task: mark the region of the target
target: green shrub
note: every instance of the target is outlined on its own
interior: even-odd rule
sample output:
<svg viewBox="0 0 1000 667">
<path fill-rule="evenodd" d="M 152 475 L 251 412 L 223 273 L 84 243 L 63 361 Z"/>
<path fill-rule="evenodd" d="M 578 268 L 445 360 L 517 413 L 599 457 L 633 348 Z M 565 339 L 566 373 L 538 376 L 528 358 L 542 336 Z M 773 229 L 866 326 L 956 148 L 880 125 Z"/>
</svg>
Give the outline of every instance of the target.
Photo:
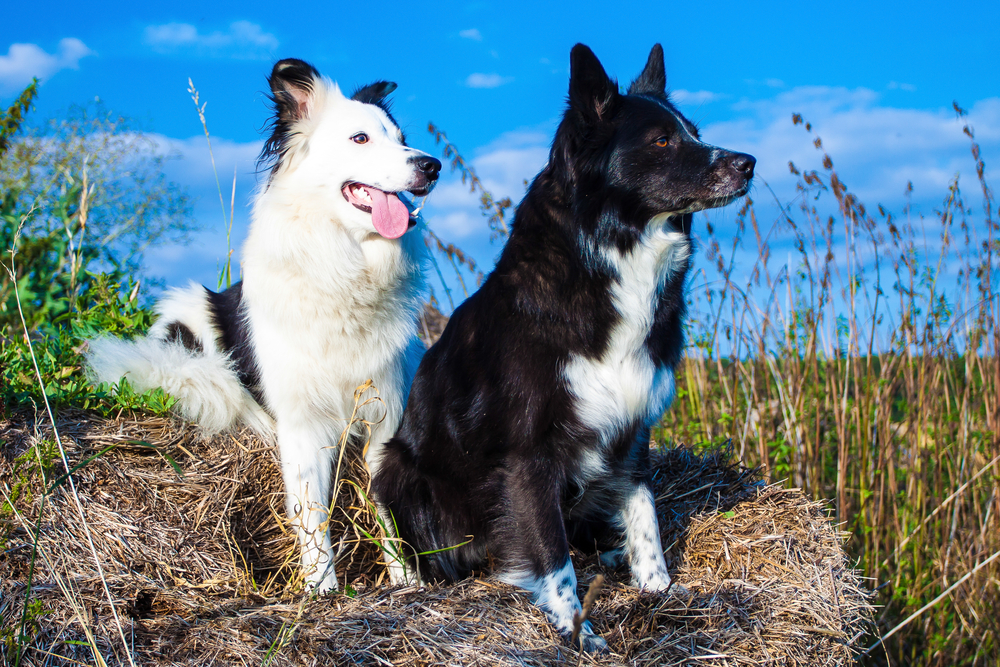
<svg viewBox="0 0 1000 667">
<path fill-rule="evenodd" d="M 38 87 L 32 83 L 0 119 L 0 246 L 3 250 L 0 278 L 0 407 L 5 412 L 40 404 L 43 394 L 55 408 L 70 406 L 107 413 L 141 408 L 161 414 L 174 402 L 159 389 L 138 396 L 125 382 L 113 393 L 108 386 L 92 386 L 84 374 L 82 353 L 85 339 L 104 333 L 128 337 L 145 332 L 151 322 L 152 312 L 140 304 L 138 283 L 123 280 L 141 260 L 143 249 L 156 239 L 180 239 L 192 228 L 187 197 L 163 178 L 161 161 L 150 143 L 126 121 L 105 111 L 74 110 L 68 118 L 17 137 Z"/>
</svg>

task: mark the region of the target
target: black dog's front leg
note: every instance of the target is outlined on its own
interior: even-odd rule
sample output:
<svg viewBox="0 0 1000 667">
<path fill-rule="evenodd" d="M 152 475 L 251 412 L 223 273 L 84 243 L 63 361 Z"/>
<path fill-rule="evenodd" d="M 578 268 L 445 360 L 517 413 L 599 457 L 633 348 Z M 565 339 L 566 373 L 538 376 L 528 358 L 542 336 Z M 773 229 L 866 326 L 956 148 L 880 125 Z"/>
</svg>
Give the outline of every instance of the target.
<svg viewBox="0 0 1000 667">
<path fill-rule="evenodd" d="M 506 554 L 506 570 L 500 577 L 505 581 L 530 591 L 534 602 L 541 607 L 558 631 L 567 639 L 572 635 L 575 615 L 583 610 L 576 592 L 577 580 L 569 554 L 569 548 L 560 505 L 560 485 L 554 482 L 550 470 L 527 469 L 512 472 L 507 490 L 510 511 L 507 544 L 501 546 L 500 551 Z M 594 633 L 589 622 L 583 622 L 578 640 L 587 652 L 606 649 L 607 643 Z"/>
</svg>

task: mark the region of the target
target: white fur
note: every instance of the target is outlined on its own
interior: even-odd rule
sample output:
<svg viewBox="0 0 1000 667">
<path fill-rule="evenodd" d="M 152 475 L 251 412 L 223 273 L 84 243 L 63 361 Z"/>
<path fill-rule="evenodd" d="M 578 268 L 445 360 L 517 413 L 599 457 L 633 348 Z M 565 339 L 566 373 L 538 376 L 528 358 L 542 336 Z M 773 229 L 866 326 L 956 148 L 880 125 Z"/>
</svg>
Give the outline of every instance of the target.
<svg viewBox="0 0 1000 667">
<path fill-rule="evenodd" d="M 632 251 L 623 255 L 614 250 L 606 251 L 605 257 L 618 273 L 618 279 L 611 286 L 612 299 L 621 319 L 611 333 L 609 344 L 603 355 L 597 359 L 575 354 L 564 367 L 564 376 L 574 396 L 579 417 L 584 424 L 610 438 L 637 418 L 649 424 L 661 415 L 671 402 L 675 391 L 673 374 L 670 369 L 656 366 L 645 348 L 645 342 L 653 322 L 658 293 L 665 280 L 691 252 L 686 236 L 669 228 L 669 216 L 659 216 L 651 221 L 644 236 Z M 599 467 L 590 465 L 595 472 L 600 472 Z"/>
<path fill-rule="evenodd" d="M 165 338 L 167 334 L 167 326 L 173 322 L 183 322 L 197 338 L 207 354 L 222 354 L 217 341 L 218 332 L 213 322 L 207 305 L 205 288 L 191 281 L 186 288 L 171 288 L 157 303 L 154 309 L 159 318 L 150 328 L 149 337 Z"/>
<path fill-rule="evenodd" d="M 131 341 L 125 341 L 107 336 L 89 341 L 87 357 L 93 379 L 111 384 L 125 377 L 134 389 L 140 393 L 159 387 L 177 400 L 176 409 L 184 418 L 197 423 L 208 433 L 220 432 L 239 422 L 249 426 L 264 437 L 273 432 L 273 421 L 241 384 L 238 379 L 228 356 L 216 353 L 194 356 L 179 344 L 167 342 L 152 336 Z"/>
<path fill-rule="evenodd" d="M 669 588 L 671 581 L 667 569 L 661 544 L 654 502 L 650 489 L 644 485 L 636 485 L 631 491 L 619 516 L 619 521 L 623 528 L 625 537 L 624 551 L 628 558 L 634 585 L 641 588 L 657 591 L 664 591 Z"/>
<path fill-rule="evenodd" d="M 289 515 L 298 532 L 307 584 L 322 592 L 338 586 L 333 569 L 334 552 L 327 528 L 332 478 L 340 439 L 355 409 L 354 389 L 371 379 L 382 398 L 361 407 L 356 417 L 368 422 L 372 431 L 366 461 L 374 474 L 385 443 L 396 431 L 423 346 L 415 337 L 415 323 L 425 289 L 421 269 L 425 249 L 418 233 L 411 232 L 396 240 L 384 239 L 374 229 L 370 213 L 357 209 L 342 195 L 343 184 L 355 181 L 387 191 L 402 191 L 412 186 L 416 177 L 411 157 L 425 155 L 402 144 L 402 135 L 382 109 L 346 98 L 334 83 L 317 80 L 311 95 L 302 100 L 307 116 L 297 121 L 283 159 L 254 201 L 251 227 L 242 255 L 244 306 L 268 417 L 241 386 L 227 356 L 219 351 L 204 292 L 197 286 L 171 292 L 158 306 L 161 317 L 148 336 L 130 343 L 104 338 L 93 342 L 89 360 L 97 379 L 114 381 L 125 375 L 138 388 L 160 386 L 177 397 L 180 413 L 214 432 L 246 422 L 258 429 L 266 417 L 267 431 L 277 437 Z M 171 320 L 185 323 L 203 344 L 203 355 L 161 340 Z M 353 438 L 368 441 L 365 425 L 354 424 Z M 361 131 L 370 137 L 363 146 L 350 139 Z"/>
<path fill-rule="evenodd" d="M 564 376 L 575 399 L 575 406 L 582 423 L 604 436 L 597 448 L 582 453 L 579 476 L 583 482 L 599 477 L 606 472 L 602 448 L 636 419 L 648 426 L 667 409 L 675 393 L 673 370 L 655 365 L 645 346 L 653 321 L 660 290 L 669 276 L 677 271 L 690 252 L 689 240 L 670 226 L 670 215 L 662 215 L 651 220 L 643 237 L 630 253 L 624 254 L 609 250 L 603 255 L 618 275 L 611 287 L 613 303 L 621 318 L 612 331 L 607 348 L 598 359 L 575 354 L 564 367 Z M 615 519 L 626 536 L 622 548 L 608 555 L 609 562 L 614 562 L 623 554 L 628 558 L 635 585 L 652 590 L 667 590 L 671 584 L 662 549 L 652 495 L 646 486 L 636 484 L 625 493 Z"/>
</svg>

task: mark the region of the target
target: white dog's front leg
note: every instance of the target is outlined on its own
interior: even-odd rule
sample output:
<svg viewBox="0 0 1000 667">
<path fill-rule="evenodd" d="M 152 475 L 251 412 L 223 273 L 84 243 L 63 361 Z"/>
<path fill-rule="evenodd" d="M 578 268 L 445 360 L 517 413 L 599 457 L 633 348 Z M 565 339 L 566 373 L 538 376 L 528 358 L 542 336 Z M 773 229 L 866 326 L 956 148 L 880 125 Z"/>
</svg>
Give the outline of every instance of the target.
<svg viewBox="0 0 1000 667">
<path fill-rule="evenodd" d="M 402 541 L 398 539 L 395 533 L 395 526 L 387 508 L 377 502 L 378 513 L 385 535 L 381 545 L 389 576 L 390 584 L 394 586 L 411 585 L 424 585 L 412 564 L 413 560 L 407 562 L 403 549 Z"/>
<path fill-rule="evenodd" d="M 333 562 L 334 554 L 328 528 L 332 465 L 336 455 L 336 439 L 322 426 L 305 422 L 289 423 L 279 417 L 277 426 L 278 438 L 286 496 L 286 510 L 297 535 L 301 550 L 301 562 L 308 587 L 322 593 L 338 588 Z"/>
<path fill-rule="evenodd" d="M 407 562 L 403 549 L 402 541 L 397 538 L 393 517 L 386 506 L 377 498 L 373 498 L 378 514 L 378 519 L 385 534 L 380 544 L 388 571 L 390 584 L 395 586 L 423 584 L 411 561 Z M 381 464 L 385 449 L 385 444 L 392 436 L 398 426 L 403 406 L 398 397 L 390 396 L 383 399 L 386 413 L 383 419 L 374 425 L 371 432 L 366 457 L 366 462 L 371 477 L 374 478 Z"/>
</svg>

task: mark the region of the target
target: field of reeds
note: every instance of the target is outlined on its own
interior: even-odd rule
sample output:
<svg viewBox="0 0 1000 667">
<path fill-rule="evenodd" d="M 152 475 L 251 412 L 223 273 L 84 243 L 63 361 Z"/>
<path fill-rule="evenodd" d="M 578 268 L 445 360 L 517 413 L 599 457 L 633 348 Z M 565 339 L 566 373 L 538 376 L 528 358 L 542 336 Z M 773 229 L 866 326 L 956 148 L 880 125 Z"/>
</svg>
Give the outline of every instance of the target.
<svg viewBox="0 0 1000 667">
<path fill-rule="evenodd" d="M 713 240 L 707 250 L 714 265 L 695 277 L 691 298 L 690 347 L 677 379 L 678 398 L 662 420 L 662 438 L 696 444 L 732 438 L 743 461 L 817 499 L 831 499 L 834 517 L 851 535 L 847 548 L 878 593 L 878 631 L 885 640 L 864 659 L 865 664 L 924 665 L 991 665 L 1000 662 L 1000 559 L 1000 292 L 1000 228 L 973 127 L 963 127 L 970 143 L 970 178 L 955 178 L 932 218 L 867 206 L 850 192 L 809 123 L 797 116 L 792 119 L 812 141 L 823 168 L 809 171 L 788 163 L 798 180 L 798 199 L 779 203 L 780 217 L 764 224 L 755 211 L 774 209 L 747 199 L 737 217 L 737 240 L 754 259 L 748 278 L 735 276 L 732 247 Z M 780 238 L 792 252 L 771 253 Z"/>
<path fill-rule="evenodd" d="M 822 595 L 799 611 L 816 619 L 796 622 L 770 648 L 796 646 L 803 633 L 817 632 L 867 665 L 991 665 L 1000 663 L 1000 497 L 1000 265 L 1000 228 L 973 129 L 967 126 L 972 177 L 955 178 L 933 219 L 867 206 L 851 194 L 809 123 L 795 116 L 822 167 L 813 171 L 788 163 L 800 184 L 795 202 L 745 201 L 736 218 L 737 236 L 716 240 L 713 230 L 690 284 L 688 353 L 677 375 L 677 398 L 654 435 L 659 445 L 688 463 L 675 498 L 685 499 L 683 524 L 670 524 L 671 556 L 685 574 L 706 554 L 730 553 L 719 532 L 752 515 L 754 535 L 778 547 L 747 561 L 783 596 L 801 588 Z M 0 633 L 0 659 L 15 664 L 64 664 L 49 649 L 81 647 L 74 659 L 101 664 L 99 645 L 124 665 L 155 623 L 171 628 L 136 652 L 169 664 L 171 642 L 239 640 L 248 648 L 218 661 L 272 664 L 285 649 L 347 662 L 351 656 L 309 635 L 308 626 L 330 633 L 331 610 L 296 604 L 287 535 L 282 534 L 278 491 L 228 487 L 229 474 L 269 465 L 255 444 L 241 437 L 216 445 L 227 454 L 217 469 L 190 430 L 164 420 L 172 400 L 88 386 L 80 371 L 79 337 L 96 328 L 121 334 L 148 326 L 149 314 L 121 273 L 108 277 L 87 273 L 81 244 L 94 190 L 70 178 L 55 213 L 70 234 L 25 235 L 26 212 L 5 192 L 5 244 L 18 247 L 20 259 L 4 251 L 10 278 L 0 282 L 0 398 L 4 431 L 0 509 L 0 569 L 11 578 L 0 592 L 0 617 L 11 622 Z M 608 595 L 609 625 L 622 616 L 621 654 L 634 663 L 658 664 L 643 646 L 653 639 L 677 650 L 675 664 L 816 664 L 818 652 L 769 653 L 766 641 L 744 660 L 717 652 L 777 625 L 784 608 L 754 606 L 751 597 L 730 596 L 732 580 L 721 577 L 690 604 L 655 606 L 618 588 Z M 462 605 L 433 596 L 399 602 L 377 591 L 370 544 L 357 589 L 366 608 L 349 595 L 338 602 L 365 633 L 366 613 L 384 623 L 377 643 L 358 645 L 356 656 L 421 664 L 477 655 L 440 649 L 450 637 L 399 640 L 399 627 L 428 632 L 427 613 L 493 621 L 454 641 L 503 643 L 505 635 L 490 634 L 514 616 L 497 616 L 496 604 L 511 605 L 524 628 L 535 622 L 519 597 L 474 583 L 458 592 Z M 124 538 L 93 537 L 88 526 L 142 526 L 141 512 L 105 504 L 123 466 L 140 481 L 127 485 L 145 513 L 170 508 L 156 535 L 131 537 L 166 559 L 186 554 L 162 588 L 136 588 L 135 571 L 148 583 L 165 575 L 133 567 Z M 432 219 L 425 238 L 435 257 L 437 305 L 444 312 L 474 287 L 479 269 L 463 251 L 434 234 Z M 847 536 L 845 551 L 875 593 L 877 627 L 860 637 L 825 628 L 837 617 L 852 628 L 865 626 L 853 575 L 842 568 L 829 588 L 818 572 L 839 558 L 822 510 Z M 493 234 L 504 237 L 513 203 L 495 199 L 440 129 L 430 126 L 448 158 L 479 199 Z M 177 535 L 193 515 L 215 539 L 228 514 L 249 503 L 254 492 L 260 496 L 231 542 L 203 541 L 204 555 Z M 527 664 L 578 660 L 547 637 L 512 634 L 539 647 Z M 804 493 L 770 505 L 738 504 L 758 492 L 757 477 Z M 37 584 L 45 567 L 39 552 L 65 544 L 68 577 Z M 130 595 L 121 611 L 133 619 L 131 638 L 103 596 Z M 420 326 L 428 339 L 442 324 L 443 316 L 431 307 Z M 97 591 L 84 604 L 55 609 L 53 600 L 73 601 L 81 586 Z M 129 576 L 78 569 L 90 558 Z M 828 546 L 813 563 L 804 556 L 819 534 Z M 73 634 L 75 626 L 109 628 L 107 637 Z M 711 618 L 696 634 L 678 636 L 675 628 Z M 682 516 L 665 493 L 661 517 Z M 746 469 L 717 457 L 726 444 Z M 272 472 L 250 474 L 260 486 L 275 485 Z M 226 487 L 201 504 L 193 493 Z M 63 452 L 55 424 L 71 433 Z M 808 517 L 798 531 L 787 527 L 792 516 Z M 95 503 L 94 509 L 79 508 L 81 494 Z M 772 504 L 781 494 L 753 496 Z"/>
</svg>

